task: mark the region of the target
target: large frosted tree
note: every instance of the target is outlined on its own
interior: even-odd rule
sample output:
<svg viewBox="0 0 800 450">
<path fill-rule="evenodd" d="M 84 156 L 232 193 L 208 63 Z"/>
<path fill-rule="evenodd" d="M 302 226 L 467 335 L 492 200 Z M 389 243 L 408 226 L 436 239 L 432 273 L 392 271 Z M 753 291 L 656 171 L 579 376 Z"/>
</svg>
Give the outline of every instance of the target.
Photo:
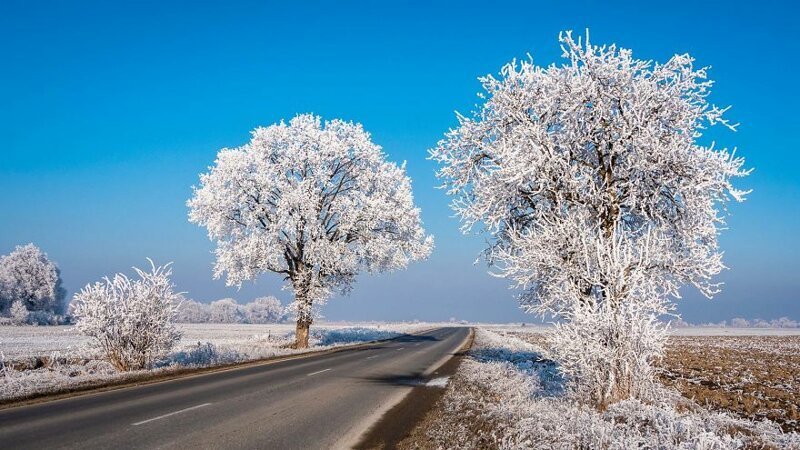
<svg viewBox="0 0 800 450">
<path fill-rule="evenodd" d="M 583 44 L 566 33 L 560 36 L 565 64 L 540 67 L 531 61 L 513 62 L 503 67 L 499 78 L 488 76 L 482 78 L 485 102 L 471 117 L 458 116 L 459 124 L 430 153 L 442 165 L 438 174 L 454 199 L 453 206 L 467 230 L 481 222 L 493 239 L 485 254 L 497 274 L 512 279 L 523 292 L 519 300 L 526 311 L 560 319 L 552 340 L 552 351 L 581 397 L 601 407 L 622 398 L 644 395 L 652 375 L 651 363 L 663 353 L 664 329 L 657 319 L 673 310 L 681 285 L 693 285 L 709 298 L 719 290 L 712 278 L 724 268 L 717 237 L 724 224 L 725 204 L 731 199 L 742 201 L 746 193 L 734 188 L 731 179 L 745 175 L 742 159 L 730 152 L 698 141 L 706 127 L 720 124 L 732 129 L 721 109 L 706 102 L 712 85 L 704 68 L 696 68 L 690 55 L 676 55 L 663 64 L 633 59 L 631 51 L 613 46 Z"/>
<path fill-rule="evenodd" d="M 291 307 L 296 316 L 296 346 L 307 347 L 309 329 L 317 309 L 334 291 L 345 292 L 350 289 L 358 273 L 386 271 L 405 268 L 410 261 L 428 257 L 432 247 L 432 238 L 425 236 L 404 167 L 387 161 L 380 147 L 372 142 L 369 134 L 358 124 L 337 120 L 323 122 L 313 115 L 299 115 L 289 122 L 253 130 L 251 142 L 239 148 L 221 150 L 213 167 L 201 176 L 200 183 L 188 203 L 190 220 L 207 228 L 210 238 L 217 243 L 215 277 L 225 276 L 229 285 L 238 285 L 265 272 L 281 274 L 296 297 Z"/>
</svg>

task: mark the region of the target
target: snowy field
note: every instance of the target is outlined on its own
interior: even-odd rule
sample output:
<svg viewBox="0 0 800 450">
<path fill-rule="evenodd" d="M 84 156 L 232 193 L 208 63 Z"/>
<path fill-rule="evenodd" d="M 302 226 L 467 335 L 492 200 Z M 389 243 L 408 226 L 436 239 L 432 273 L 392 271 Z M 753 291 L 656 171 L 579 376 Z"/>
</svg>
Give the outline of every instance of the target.
<svg viewBox="0 0 800 450">
<path fill-rule="evenodd" d="M 55 352 L 80 356 L 81 350 L 89 340 L 77 333 L 73 326 L 0 326 L 0 351 L 8 362 L 35 356 L 49 357 Z M 210 324 L 178 324 L 178 328 L 184 333 L 177 349 L 187 349 L 200 343 L 210 342 L 215 345 L 243 349 L 261 345 L 263 341 L 272 341 L 290 337 L 294 331 L 294 324 Z M 800 336 L 800 328 L 744 328 L 722 327 L 688 327 L 672 329 L 673 336 Z M 328 331 L 352 328 L 363 328 L 396 332 L 411 332 L 430 327 L 457 325 L 452 323 L 415 323 L 338 322 L 321 324 L 312 326 L 312 332 L 319 341 L 320 334 Z M 551 327 L 547 325 L 533 324 L 459 324 L 463 326 L 479 326 L 484 329 L 494 331 L 528 333 L 547 332 Z M 361 341 L 365 337 L 359 338 L 354 337 L 354 341 Z"/>
<path fill-rule="evenodd" d="M 766 448 L 800 448 L 800 435 L 794 432 L 784 432 L 778 424 L 768 419 L 750 420 L 727 412 L 710 410 L 666 387 L 657 388 L 656 394 L 648 403 L 632 400 L 615 403 L 603 412 L 573 403 L 566 394 L 564 381 L 559 375 L 555 364 L 545 358 L 546 344 L 542 334 L 520 332 L 518 327 L 510 327 L 504 332 L 496 327 L 478 328 L 472 349 L 450 381 L 443 398 L 424 423 L 400 448 L 511 448 L 542 449 L 601 448 L 610 449 L 649 448 L 714 449 Z"/>
<path fill-rule="evenodd" d="M 7 401 L 69 389 L 98 386 L 110 382 L 142 379 L 155 373 L 170 373 L 190 367 L 207 367 L 334 348 L 343 345 L 391 338 L 447 324 L 415 323 L 324 323 L 312 326 L 310 348 L 306 350 L 296 350 L 289 347 L 294 337 L 294 325 L 290 324 L 179 324 L 183 337 L 172 353 L 153 370 L 120 373 L 93 353 L 87 345 L 88 341 L 71 326 L 42 326 L 0 327 L 0 350 L 4 363 L 0 369 L 0 401 Z"/>
<path fill-rule="evenodd" d="M 2 326 L 0 330 L 0 350 L 7 361 L 16 361 L 34 356 L 50 356 L 55 352 L 64 355 L 72 355 L 76 357 L 84 357 L 84 347 L 90 340 L 78 333 L 74 326 Z M 190 349 L 200 343 L 208 343 L 242 351 L 251 350 L 255 347 L 266 345 L 274 348 L 276 342 L 283 340 L 290 340 L 294 333 L 295 328 L 294 324 L 177 324 L 183 335 L 181 341 L 177 346 L 178 350 Z M 372 331 L 362 336 L 354 333 L 341 333 L 335 336 L 344 341 L 352 337 L 352 342 L 381 338 L 381 331 L 395 334 L 416 331 L 438 325 L 423 323 L 370 323 L 323 323 L 312 326 L 312 338 L 316 338 L 317 343 L 332 330 L 367 329 Z"/>
</svg>

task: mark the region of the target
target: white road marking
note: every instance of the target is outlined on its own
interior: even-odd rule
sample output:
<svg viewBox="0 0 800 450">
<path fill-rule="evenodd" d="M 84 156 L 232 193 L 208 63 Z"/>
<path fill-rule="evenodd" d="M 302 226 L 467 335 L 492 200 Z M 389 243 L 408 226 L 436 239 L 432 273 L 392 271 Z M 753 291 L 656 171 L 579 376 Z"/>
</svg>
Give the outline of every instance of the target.
<svg viewBox="0 0 800 450">
<path fill-rule="evenodd" d="M 419 346 L 421 344 L 419 342 L 414 344 L 415 346 Z"/>
<path fill-rule="evenodd" d="M 366 358 L 367 359 L 371 359 L 379 356 L 381 355 L 373 355 Z"/>
<path fill-rule="evenodd" d="M 329 368 L 315 372 L 307 374 L 307 376 L 310 376 L 322 373 L 333 369 L 330 368 Z"/>
<path fill-rule="evenodd" d="M 194 406 L 180 410 L 169 413 L 152 418 L 142 421 L 133 423 L 132 426 L 137 426 L 154 421 L 169 417 L 178 414 L 211 405 L 213 403 L 206 403 Z"/>
<path fill-rule="evenodd" d="M 405 349 L 404 348 L 404 347 L 400 347 L 400 348 L 395 349 L 398 351 Z"/>
</svg>

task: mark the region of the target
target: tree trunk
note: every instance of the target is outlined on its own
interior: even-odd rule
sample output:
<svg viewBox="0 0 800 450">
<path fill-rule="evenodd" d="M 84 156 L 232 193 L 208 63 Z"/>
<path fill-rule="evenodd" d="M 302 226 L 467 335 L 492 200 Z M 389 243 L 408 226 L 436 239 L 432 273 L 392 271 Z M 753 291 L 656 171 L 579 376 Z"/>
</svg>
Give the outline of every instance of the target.
<svg viewBox="0 0 800 450">
<path fill-rule="evenodd" d="M 308 348 L 310 323 L 309 321 L 301 318 L 298 318 L 296 325 L 296 333 L 295 348 L 302 349 Z"/>
<path fill-rule="evenodd" d="M 309 295 L 311 280 L 307 277 L 298 277 L 293 280 L 295 294 L 296 320 L 296 336 L 294 348 L 301 349 L 308 348 L 309 338 L 309 330 L 313 321 L 312 302 Z"/>
</svg>

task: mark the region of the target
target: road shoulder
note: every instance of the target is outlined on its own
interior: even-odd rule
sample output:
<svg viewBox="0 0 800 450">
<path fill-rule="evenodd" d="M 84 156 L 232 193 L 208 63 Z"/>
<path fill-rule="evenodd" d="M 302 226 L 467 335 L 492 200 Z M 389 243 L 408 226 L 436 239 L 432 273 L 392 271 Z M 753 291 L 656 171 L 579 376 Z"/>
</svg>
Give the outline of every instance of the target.
<svg viewBox="0 0 800 450">
<path fill-rule="evenodd" d="M 474 329 L 471 328 L 468 336 L 465 341 L 455 354 L 425 376 L 418 385 L 413 387 L 409 393 L 399 402 L 392 407 L 374 424 L 370 427 L 353 448 L 361 450 L 366 449 L 379 449 L 394 448 L 402 441 L 408 437 L 417 426 L 428 414 L 443 395 L 446 389 L 432 381 L 449 377 L 455 374 L 463 358 L 471 346 L 474 339 Z"/>
</svg>

